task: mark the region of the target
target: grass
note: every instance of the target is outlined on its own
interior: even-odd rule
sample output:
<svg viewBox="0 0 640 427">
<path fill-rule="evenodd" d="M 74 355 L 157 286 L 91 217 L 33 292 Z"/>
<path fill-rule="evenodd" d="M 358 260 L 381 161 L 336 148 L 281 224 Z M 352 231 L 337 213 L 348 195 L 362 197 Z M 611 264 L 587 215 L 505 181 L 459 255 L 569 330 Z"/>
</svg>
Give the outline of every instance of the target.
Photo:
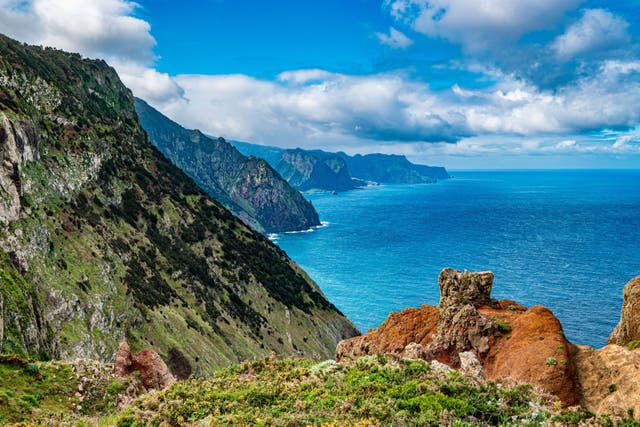
<svg viewBox="0 0 640 427">
<path fill-rule="evenodd" d="M 455 372 L 447 373 L 432 370 L 427 362 L 419 361 L 389 363 L 383 358 L 365 357 L 355 362 L 340 364 L 333 362 L 314 363 L 308 360 L 281 360 L 269 359 L 237 365 L 219 372 L 212 378 L 204 380 L 192 379 L 178 383 L 163 392 L 143 397 L 122 413 L 117 421 L 117 426 L 166 425 L 179 425 L 202 422 L 207 425 L 402 425 L 500 425 L 516 420 L 527 422 L 543 421 L 547 414 L 531 409 L 541 405 L 539 398 L 528 385 L 501 388 L 492 382 L 477 386 Z"/>
<path fill-rule="evenodd" d="M 134 384 L 134 390 L 138 390 L 135 378 L 120 380 L 113 376 L 111 366 L 95 362 L 66 362 L 62 361 L 42 362 L 35 362 L 17 355 L 0 355 L 0 426 L 23 422 L 27 425 L 61 425 L 68 419 L 70 425 L 76 425 L 85 416 L 116 415 L 117 403 L 122 400 L 127 388 Z"/>
</svg>

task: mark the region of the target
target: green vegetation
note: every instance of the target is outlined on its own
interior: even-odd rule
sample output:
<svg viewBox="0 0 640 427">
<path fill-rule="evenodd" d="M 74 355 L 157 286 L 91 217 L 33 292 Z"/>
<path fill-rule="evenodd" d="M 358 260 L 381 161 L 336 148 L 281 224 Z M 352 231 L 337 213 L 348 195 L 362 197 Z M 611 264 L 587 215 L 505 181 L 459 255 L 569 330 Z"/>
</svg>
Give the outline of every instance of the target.
<svg viewBox="0 0 640 427">
<path fill-rule="evenodd" d="M 319 217 L 312 204 L 308 201 L 263 160 L 244 156 L 222 138 L 210 138 L 196 130 L 188 130 L 169 119 L 140 99 L 135 99 L 135 105 L 141 124 L 147 132 L 152 143 L 188 175 L 212 197 L 256 230 L 267 233 L 303 230 L 320 224 Z"/>
<path fill-rule="evenodd" d="M 497 425 L 593 425 L 617 427 L 640 427 L 630 412 L 624 419 L 613 419 L 608 416 L 599 417 L 580 407 L 559 411 L 558 402 L 538 393 L 528 385 L 499 385 L 493 382 L 479 383 L 458 373 L 434 369 L 425 361 L 399 361 L 382 356 L 368 356 L 352 361 L 338 363 L 331 360 L 318 363 L 305 359 L 266 359 L 234 365 L 205 378 L 192 378 L 178 382 L 163 391 L 140 395 L 140 384 L 136 375 L 126 379 L 114 378 L 109 365 L 86 361 L 66 362 L 35 362 L 18 357 L 0 355 L 0 425 L 19 423 L 31 426 L 116 426 L 120 427 L 173 425 L 260 426 L 470 426 Z"/>
<path fill-rule="evenodd" d="M 117 404 L 125 397 L 121 394 L 133 383 L 133 390 L 140 390 L 135 384 L 135 379 L 127 380 L 123 383 L 113 377 L 110 366 L 92 362 L 65 362 L 61 361 L 37 362 L 14 355 L 0 355 L 0 425 L 22 422 L 32 422 L 43 425 L 49 424 L 54 425 L 65 419 L 79 418 L 90 415 L 113 413 L 117 410 Z M 118 388 L 113 387 L 117 382 Z"/>
<path fill-rule="evenodd" d="M 0 193 L 0 211 L 21 208 L 7 223 L 0 221 L 0 233 L 8 253 L 0 252 L 0 316 L 5 323 L 0 350 L 42 360 L 79 355 L 105 361 L 112 358 L 121 339 L 127 339 L 133 350 L 152 346 L 181 375 L 210 373 L 217 367 L 270 354 L 328 357 L 339 340 L 358 332 L 326 299 L 315 284 L 285 254 L 263 236 L 248 228 L 207 194 L 152 146 L 138 121 L 130 91 L 123 86 L 114 70 L 102 61 L 89 60 L 54 49 L 27 46 L 0 35 L 0 133 L 17 141 L 15 151 L 25 150 L 25 156 L 15 155 L 0 166 L 0 174 L 8 175 L 20 190 L 20 198 Z"/>
<path fill-rule="evenodd" d="M 549 414 L 538 410 L 542 403 L 529 386 L 502 388 L 491 382 L 479 386 L 462 377 L 456 372 L 448 373 L 432 370 L 426 362 L 412 361 L 389 364 L 376 357 L 364 357 L 355 362 L 344 364 L 325 362 L 315 365 L 309 360 L 264 360 L 237 365 L 217 373 L 213 378 L 205 380 L 190 380 L 178 383 L 163 392 L 143 397 L 122 413 L 117 422 L 117 426 L 160 425 L 180 425 L 202 421 L 206 424 L 225 425 L 432 425 L 496 425 L 515 422 L 543 422 Z"/>
<path fill-rule="evenodd" d="M 633 351 L 634 350 L 640 346 L 640 341 L 636 340 L 632 340 L 634 341 L 629 342 L 627 346 L 629 350 Z"/>
</svg>

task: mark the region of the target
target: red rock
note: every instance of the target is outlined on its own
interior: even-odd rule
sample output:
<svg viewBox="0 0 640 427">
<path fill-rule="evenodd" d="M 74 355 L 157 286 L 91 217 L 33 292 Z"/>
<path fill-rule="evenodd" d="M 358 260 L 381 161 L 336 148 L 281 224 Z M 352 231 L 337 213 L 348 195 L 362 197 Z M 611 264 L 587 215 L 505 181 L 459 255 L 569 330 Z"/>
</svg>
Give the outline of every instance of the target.
<svg viewBox="0 0 640 427">
<path fill-rule="evenodd" d="M 502 336 L 494 342 L 488 355 L 483 362 L 484 371 L 487 379 L 497 379 L 503 377 L 508 377 L 524 382 L 536 385 L 557 396 L 566 405 L 578 404 L 579 396 L 574 378 L 573 369 L 572 354 L 575 350 L 573 345 L 566 340 L 560 323 L 550 310 L 542 306 L 535 306 L 528 310 L 516 315 L 514 320 L 505 323 L 510 327 L 510 331 Z"/>
<path fill-rule="evenodd" d="M 444 269 L 439 278 L 441 295 L 439 308 L 425 305 L 420 308 L 406 309 L 399 313 L 394 312 L 378 328 L 368 331 L 365 335 L 340 342 L 336 351 L 337 359 L 356 358 L 363 355 L 388 354 L 403 357 L 420 355 L 426 360 L 437 360 L 455 368 L 460 366 L 460 353 L 471 351 L 482 365 L 482 371 L 487 379 L 507 377 L 536 385 L 559 397 L 567 406 L 578 402 L 579 396 L 573 373 L 572 353 L 575 349 L 565 338 L 559 321 L 549 310 L 539 305 L 529 309 L 510 300 L 497 301 L 489 298 L 494 276 L 489 272 L 473 273 Z M 472 371 L 481 371 L 477 365 Z M 417 347 L 409 343 L 415 343 L 421 346 Z"/>
<path fill-rule="evenodd" d="M 348 358 L 356 358 L 360 356 L 374 354 L 392 354 L 404 356 L 403 352 L 410 343 L 420 344 L 424 348 L 431 343 L 433 335 L 437 332 L 438 318 L 438 308 L 424 304 L 421 308 L 407 308 L 399 312 L 392 312 L 389 316 L 378 328 L 372 329 L 364 335 L 341 341 L 338 345 L 336 351 L 337 360 Z M 414 352 L 406 357 L 413 358 Z"/>
<path fill-rule="evenodd" d="M 137 370 L 140 374 L 140 380 L 143 386 L 148 390 L 152 389 L 161 390 L 175 382 L 175 379 L 162 359 L 154 350 L 148 349 L 141 350 L 140 352 L 132 354 L 127 343 L 123 342 L 119 347 L 114 364 L 114 372 L 116 376 L 123 377 L 129 376 Z"/>
</svg>

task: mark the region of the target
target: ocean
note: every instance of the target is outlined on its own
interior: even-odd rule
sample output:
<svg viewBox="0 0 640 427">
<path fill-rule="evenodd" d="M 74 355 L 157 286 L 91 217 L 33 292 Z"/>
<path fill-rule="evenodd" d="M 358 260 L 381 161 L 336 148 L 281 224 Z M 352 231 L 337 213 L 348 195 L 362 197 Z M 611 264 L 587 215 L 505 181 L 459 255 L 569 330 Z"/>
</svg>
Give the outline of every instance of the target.
<svg viewBox="0 0 640 427">
<path fill-rule="evenodd" d="M 308 272 L 331 301 L 363 332 L 380 324 L 390 312 L 424 304 L 437 305 L 439 299 L 438 274 L 445 267 L 474 271 L 491 270 L 495 275 L 492 296 L 514 300 L 527 306 L 541 304 L 551 309 L 561 322 L 569 341 L 601 348 L 619 320 L 623 286 L 633 277 L 640 274 L 640 171 L 575 171 L 508 171 L 450 172 L 455 178 L 433 184 L 411 185 L 379 185 L 337 194 L 319 192 L 305 194 L 312 200 L 325 226 L 309 232 L 289 233 L 273 236 L 274 241 Z"/>
</svg>

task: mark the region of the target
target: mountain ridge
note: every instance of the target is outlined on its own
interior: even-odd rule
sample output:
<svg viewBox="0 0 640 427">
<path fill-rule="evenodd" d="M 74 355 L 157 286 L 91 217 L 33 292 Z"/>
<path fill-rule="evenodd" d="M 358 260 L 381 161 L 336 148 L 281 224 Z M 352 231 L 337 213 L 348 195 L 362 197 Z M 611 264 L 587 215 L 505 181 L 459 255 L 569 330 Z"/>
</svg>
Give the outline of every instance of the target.
<svg viewBox="0 0 640 427">
<path fill-rule="evenodd" d="M 329 152 L 321 150 L 293 149 L 288 149 L 236 141 L 230 141 L 239 151 L 246 155 L 253 155 L 266 159 L 293 186 L 303 191 L 314 189 L 330 191 L 346 191 L 373 183 L 382 184 L 405 184 L 434 183 L 441 179 L 448 179 L 449 175 L 444 167 L 420 165 L 412 163 L 403 155 L 391 155 L 376 153 L 363 155 L 359 154 L 351 156 L 343 152 Z"/>
<path fill-rule="evenodd" d="M 166 156 L 185 172 L 212 197 L 220 202 L 248 225 L 261 232 L 272 233 L 304 230 L 320 225 L 319 217 L 312 204 L 293 188 L 265 161 L 252 156 L 246 157 L 222 138 L 210 138 L 197 130 L 188 130 L 168 118 L 139 98 L 135 98 L 135 107 L 143 127 L 147 132 L 152 143 Z"/>
<path fill-rule="evenodd" d="M 0 353 L 8 351 L 47 358 L 86 358 L 109 361 L 120 342 L 127 339 L 134 351 L 144 347 L 155 347 L 171 368 L 201 374 L 237 361 L 270 354 L 329 357 L 338 339 L 358 333 L 351 323 L 327 300 L 314 282 L 282 251 L 262 235 L 250 229 L 202 191 L 194 182 L 152 146 L 138 121 L 131 92 L 123 86 L 115 70 L 102 61 L 83 59 L 80 55 L 49 48 L 27 46 L 0 35 L 0 210 L 2 217 L 0 224 Z"/>
</svg>

